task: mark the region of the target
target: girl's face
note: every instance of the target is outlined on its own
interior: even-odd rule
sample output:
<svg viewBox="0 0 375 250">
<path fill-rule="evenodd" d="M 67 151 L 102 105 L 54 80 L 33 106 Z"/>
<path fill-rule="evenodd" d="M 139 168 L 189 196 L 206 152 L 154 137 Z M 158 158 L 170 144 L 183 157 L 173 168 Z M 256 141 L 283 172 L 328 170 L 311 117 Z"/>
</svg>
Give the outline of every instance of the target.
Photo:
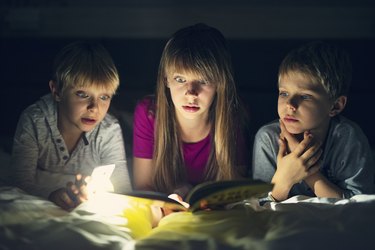
<svg viewBox="0 0 375 250">
<path fill-rule="evenodd" d="M 305 131 L 311 131 L 320 134 L 324 134 L 328 127 L 330 119 L 333 116 L 331 112 L 333 104 L 328 95 L 321 84 L 312 82 L 308 77 L 296 72 L 290 72 L 292 73 L 280 77 L 279 87 L 278 108 L 278 113 L 280 118 L 284 123 L 289 133 L 295 134 L 299 134 Z"/>
<path fill-rule="evenodd" d="M 59 128 L 65 131 L 71 131 L 86 132 L 90 131 L 99 123 L 103 120 L 109 108 L 111 100 L 112 93 L 106 92 L 104 89 L 95 87 L 87 87 L 85 88 L 69 88 L 65 90 L 58 102 L 59 111 L 58 120 Z"/>
<path fill-rule="evenodd" d="M 194 74 L 190 73 L 170 72 L 167 76 L 167 87 L 170 89 L 171 97 L 175 107 L 177 118 L 180 122 L 184 119 L 191 120 L 195 120 L 200 119 L 204 121 L 208 119 L 209 110 L 212 103 L 214 99 L 216 92 L 216 86 L 204 79 Z"/>
</svg>

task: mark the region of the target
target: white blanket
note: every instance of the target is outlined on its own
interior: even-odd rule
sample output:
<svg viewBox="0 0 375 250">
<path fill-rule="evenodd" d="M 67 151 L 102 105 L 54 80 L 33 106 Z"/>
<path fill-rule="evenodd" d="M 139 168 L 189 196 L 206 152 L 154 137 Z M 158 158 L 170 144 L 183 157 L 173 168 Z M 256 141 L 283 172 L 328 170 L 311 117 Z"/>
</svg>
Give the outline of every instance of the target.
<svg viewBox="0 0 375 250">
<path fill-rule="evenodd" d="M 326 199 L 297 196 L 280 203 L 273 202 L 261 207 L 254 201 L 239 203 L 229 210 L 223 211 L 201 211 L 196 213 L 182 212 L 174 213 L 163 218 L 157 227 L 151 230 L 147 209 L 129 201 L 121 195 L 105 195 L 96 201 L 84 203 L 72 212 L 65 212 L 50 202 L 27 194 L 16 188 L 8 187 L 0 187 L 0 249 L 162 249 L 375 249 L 375 231 L 372 227 L 375 223 L 375 195 L 358 195 L 350 199 Z"/>
</svg>

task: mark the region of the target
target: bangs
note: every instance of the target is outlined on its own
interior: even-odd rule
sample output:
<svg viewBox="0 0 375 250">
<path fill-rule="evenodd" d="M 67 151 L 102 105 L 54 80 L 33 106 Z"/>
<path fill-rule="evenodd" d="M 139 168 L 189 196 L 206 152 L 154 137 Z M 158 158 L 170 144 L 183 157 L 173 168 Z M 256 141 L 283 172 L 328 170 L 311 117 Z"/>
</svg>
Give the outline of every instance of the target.
<svg viewBox="0 0 375 250">
<path fill-rule="evenodd" d="M 119 83 L 118 81 L 111 80 L 101 81 L 96 78 L 76 77 L 78 78 L 74 80 L 75 83 L 71 85 L 72 87 L 77 89 L 82 88 L 86 88 L 84 89 L 91 88 L 100 89 L 113 95 L 115 94 L 118 87 Z"/>
<path fill-rule="evenodd" d="M 220 81 L 221 77 L 218 73 L 219 71 L 215 60 L 207 57 L 202 57 L 202 55 L 196 54 L 192 54 L 181 53 L 177 54 L 174 54 L 166 63 L 165 67 L 166 75 L 173 72 L 186 73 L 195 75 L 209 82 L 214 84 Z"/>
<path fill-rule="evenodd" d="M 112 69 L 108 69 L 104 70 L 103 68 L 99 67 L 93 67 L 93 65 L 87 66 L 89 65 L 76 65 L 73 67 L 65 74 L 61 75 L 61 81 L 63 82 L 62 87 L 63 87 L 62 91 L 67 88 L 89 88 L 93 87 L 104 90 L 110 93 L 114 95 L 119 85 L 119 78 L 117 72 Z"/>
</svg>

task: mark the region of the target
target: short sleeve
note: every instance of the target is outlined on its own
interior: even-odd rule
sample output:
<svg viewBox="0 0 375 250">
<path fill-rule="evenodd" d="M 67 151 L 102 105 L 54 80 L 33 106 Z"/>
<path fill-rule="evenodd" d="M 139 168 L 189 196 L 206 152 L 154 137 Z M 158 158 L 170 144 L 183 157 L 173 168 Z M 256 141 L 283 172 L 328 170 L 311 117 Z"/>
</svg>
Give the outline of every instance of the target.
<svg viewBox="0 0 375 250">
<path fill-rule="evenodd" d="M 140 158 L 152 159 L 153 155 L 154 139 L 154 132 L 155 116 L 154 109 L 152 105 L 154 105 L 152 97 L 146 97 L 139 102 L 136 106 L 134 114 L 133 135 L 133 156 Z"/>
</svg>

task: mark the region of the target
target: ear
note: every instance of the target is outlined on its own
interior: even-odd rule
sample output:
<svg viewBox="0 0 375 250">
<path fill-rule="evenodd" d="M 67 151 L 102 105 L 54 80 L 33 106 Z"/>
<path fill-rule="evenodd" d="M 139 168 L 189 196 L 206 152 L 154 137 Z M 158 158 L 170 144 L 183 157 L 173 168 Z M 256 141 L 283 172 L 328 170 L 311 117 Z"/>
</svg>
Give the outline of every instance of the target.
<svg viewBox="0 0 375 250">
<path fill-rule="evenodd" d="M 342 112 L 345 107 L 347 101 L 347 97 L 345 96 L 341 96 L 337 98 L 333 105 L 331 110 L 329 114 L 331 118 L 337 115 Z"/>
<path fill-rule="evenodd" d="M 56 102 L 59 102 L 60 100 L 60 95 L 57 88 L 56 82 L 55 82 L 52 80 L 50 80 L 49 83 L 50 90 L 53 97 Z"/>
</svg>

